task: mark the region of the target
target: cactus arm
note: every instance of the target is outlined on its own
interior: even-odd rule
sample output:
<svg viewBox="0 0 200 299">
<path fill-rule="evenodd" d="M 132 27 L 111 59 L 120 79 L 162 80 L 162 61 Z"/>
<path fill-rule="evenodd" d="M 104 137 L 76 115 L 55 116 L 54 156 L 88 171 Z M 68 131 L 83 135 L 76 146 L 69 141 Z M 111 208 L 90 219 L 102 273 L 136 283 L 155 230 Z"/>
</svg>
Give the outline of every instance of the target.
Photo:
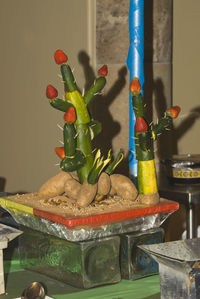
<svg viewBox="0 0 200 299">
<path fill-rule="evenodd" d="M 85 165 L 78 170 L 78 174 L 80 182 L 83 183 L 85 179 L 86 180 L 89 173 L 92 167 L 93 163 L 93 158 L 91 142 L 91 137 L 89 128 L 88 124 L 90 123 L 90 118 L 85 102 L 80 94 L 77 90 L 74 90 L 74 91 L 66 93 L 66 98 L 68 102 L 72 103 L 75 108 L 76 112 L 76 117 L 75 125 L 77 137 L 77 149 L 81 151 L 84 154 L 86 161 Z"/>
<path fill-rule="evenodd" d="M 102 76 L 99 77 L 95 80 L 93 84 L 86 93 L 83 98 L 84 98 L 86 105 L 89 105 L 94 98 L 95 96 L 96 95 L 101 92 L 101 91 L 105 85 L 106 83 L 106 78 Z"/>
<path fill-rule="evenodd" d="M 69 92 L 66 93 L 66 98 L 67 102 L 71 103 L 74 107 L 76 111 L 76 114 L 77 118 L 75 124 L 76 125 L 82 124 L 86 124 L 90 122 L 90 117 L 85 103 L 82 96 L 81 95 L 76 89 L 75 91 Z"/>
<path fill-rule="evenodd" d="M 139 194 L 152 194 L 157 192 L 158 191 L 155 166 L 154 157 L 153 139 L 152 134 L 150 130 L 149 130 L 145 132 L 135 132 L 136 139 L 136 158 L 138 161 L 138 190 Z"/>
<path fill-rule="evenodd" d="M 76 140 L 75 135 L 76 137 L 76 131 L 73 123 L 65 123 L 63 130 L 64 144 L 64 151 L 66 156 L 73 156 L 75 154 L 76 146 Z"/>
<path fill-rule="evenodd" d="M 78 89 L 77 88 L 76 82 L 70 67 L 68 64 L 62 64 L 61 67 L 61 72 L 64 84 L 65 90 L 71 92 Z"/>
<path fill-rule="evenodd" d="M 157 124 L 153 125 L 152 129 L 154 140 L 156 140 L 159 136 L 160 135 L 168 128 L 172 125 L 172 117 L 168 116 L 164 116 L 166 117 L 161 118 L 158 122 Z"/>
<path fill-rule="evenodd" d="M 83 167 L 84 164 L 85 166 L 85 157 L 81 151 L 77 150 L 76 151 L 74 156 L 67 156 L 61 160 L 60 167 L 62 171 L 70 172 L 74 171 L 78 171 L 79 168 Z"/>
<path fill-rule="evenodd" d="M 96 120 L 91 120 L 89 124 L 88 123 L 89 132 L 90 130 L 91 140 L 92 140 L 102 131 L 102 127 L 101 123 Z"/>
<path fill-rule="evenodd" d="M 64 171 L 73 171 L 77 170 L 83 166 L 85 164 L 86 160 L 84 154 L 79 150 L 77 150 L 76 145 L 76 131 L 73 123 L 65 123 L 63 130 L 64 144 L 64 150 L 65 156 L 62 160 L 60 164 L 61 169 Z"/>
<path fill-rule="evenodd" d="M 80 182 L 83 183 L 85 179 L 86 180 L 91 169 L 93 165 L 93 160 L 94 162 L 91 144 L 91 139 L 90 132 L 88 126 L 88 124 L 78 124 L 77 126 L 76 124 L 77 140 L 77 149 L 84 153 L 86 160 L 86 161 L 85 165 L 78 170 L 78 174 Z"/>
<path fill-rule="evenodd" d="M 73 106 L 72 104 L 63 100 L 58 98 L 55 98 L 49 101 L 49 102 L 52 107 L 63 112 L 66 112 L 69 108 Z"/>
<path fill-rule="evenodd" d="M 135 132 L 135 136 L 136 154 L 136 159 L 139 161 L 146 161 L 154 159 L 153 140 L 150 130 L 146 132 Z"/>
<path fill-rule="evenodd" d="M 142 93 L 138 93 L 134 95 L 134 93 L 132 97 L 132 102 L 133 108 L 135 115 L 136 118 L 140 116 L 143 117 L 144 115 L 144 107 L 143 98 L 141 94 Z"/>
<path fill-rule="evenodd" d="M 76 110 L 77 120 L 76 119 L 76 124 L 86 123 L 90 122 L 90 118 L 85 102 L 83 98 L 77 89 L 77 87 L 73 74 L 69 65 L 67 64 L 62 64 L 61 67 L 61 71 L 66 91 L 66 101 L 72 104 Z"/>
<path fill-rule="evenodd" d="M 61 71 L 66 91 L 66 101 L 71 104 L 72 104 L 76 111 L 76 120 L 74 124 L 76 131 L 76 138 L 77 142 L 76 146 L 77 150 L 83 152 L 85 159 L 85 164 L 77 170 L 80 182 L 82 183 L 86 180 L 91 169 L 93 164 L 93 157 L 91 143 L 91 138 L 90 131 L 88 125 L 90 122 L 90 116 L 85 101 L 77 89 L 77 86 L 71 69 L 68 64 L 61 64 Z"/>
</svg>

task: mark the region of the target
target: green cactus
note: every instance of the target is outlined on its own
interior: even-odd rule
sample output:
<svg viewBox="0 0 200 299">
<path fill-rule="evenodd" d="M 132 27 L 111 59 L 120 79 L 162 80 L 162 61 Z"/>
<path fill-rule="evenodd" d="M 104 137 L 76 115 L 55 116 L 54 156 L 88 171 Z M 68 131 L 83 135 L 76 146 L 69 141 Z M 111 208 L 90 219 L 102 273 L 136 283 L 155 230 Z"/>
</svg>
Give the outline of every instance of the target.
<svg viewBox="0 0 200 299">
<path fill-rule="evenodd" d="M 129 88 L 131 92 L 132 98 L 132 104 L 136 119 L 135 128 L 135 138 L 136 158 L 138 161 L 138 178 L 137 176 L 138 184 L 138 188 L 139 194 L 152 194 L 158 191 L 157 185 L 155 164 L 154 159 L 154 142 L 165 130 L 171 126 L 173 118 L 177 117 L 180 111 L 180 107 L 176 106 L 171 108 L 166 111 L 164 116 L 159 120 L 157 124 L 150 126 L 149 125 L 144 118 L 144 108 L 143 97 L 141 93 L 141 87 L 138 78 L 133 78 L 130 84 Z"/>
<path fill-rule="evenodd" d="M 60 69 L 65 89 L 65 100 L 59 99 L 57 90 L 51 85 L 47 86 L 46 94 L 52 107 L 65 113 L 64 118 L 65 122 L 63 130 L 64 147 L 54 149 L 61 159 L 60 167 L 62 171 L 70 172 L 76 170 L 81 184 L 87 179 L 89 184 L 95 184 L 97 181 L 100 174 L 106 166 L 110 163 L 109 172 L 111 173 L 121 160 L 123 156 L 122 152 L 115 158 L 111 159 L 111 153 L 109 152 L 106 161 L 101 156 L 100 149 L 97 153 L 96 157 L 93 156 L 92 139 L 101 132 L 101 124 L 97 121 L 91 118 L 88 110 L 88 106 L 95 97 L 95 95 L 99 94 L 105 85 L 106 83 L 107 67 L 105 64 L 98 72 L 99 76 L 83 97 L 78 90 L 73 74 L 70 67 L 67 62 L 68 58 L 62 50 L 57 50 L 54 55 L 55 60 L 58 65 L 60 65 Z"/>
</svg>

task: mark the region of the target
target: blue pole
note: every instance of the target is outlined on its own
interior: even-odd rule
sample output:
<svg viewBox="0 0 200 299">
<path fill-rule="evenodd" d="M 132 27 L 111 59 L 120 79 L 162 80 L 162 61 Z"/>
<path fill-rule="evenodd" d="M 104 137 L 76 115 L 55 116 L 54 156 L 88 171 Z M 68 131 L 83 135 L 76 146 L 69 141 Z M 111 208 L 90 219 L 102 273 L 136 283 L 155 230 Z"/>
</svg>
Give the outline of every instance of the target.
<svg viewBox="0 0 200 299">
<path fill-rule="evenodd" d="M 130 43 L 128 55 L 127 60 L 127 64 L 130 74 L 130 83 L 132 78 L 136 77 L 139 79 L 143 95 L 144 75 L 144 68 L 143 64 L 144 56 L 144 0 L 130 0 L 129 17 L 129 33 Z M 135 117 L 132 105 L 132 100 L 131 93 L 129 90 L 129 162 L 130 176 L 136 179 L 137 177 L 137 162 L 135 152 L 134 130 L 135 124 Z"/>
</svg>

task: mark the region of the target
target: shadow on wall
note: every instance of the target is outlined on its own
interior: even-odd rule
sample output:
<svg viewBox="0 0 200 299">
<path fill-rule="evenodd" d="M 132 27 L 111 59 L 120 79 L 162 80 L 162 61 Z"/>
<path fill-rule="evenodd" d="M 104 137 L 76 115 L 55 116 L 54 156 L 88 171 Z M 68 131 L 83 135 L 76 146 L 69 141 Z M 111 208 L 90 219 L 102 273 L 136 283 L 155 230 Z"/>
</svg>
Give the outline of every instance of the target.
<svg viewBox="0 0 200 299">
<path fill-rule="evenodd" d="M 155 108 L 158 118 L 161 118 L 168 107 L 169 109 L 170 103 L 167 104 L 167 100 L 165 96 L 165 87 L 161 78 L 154 80 L 153 75 L 153 67 L 154 61 L 153 54 L 154 50 L 153 48 L 154 32 L 153 20 L 154 4 L 155 4 L 153 0 L 145 0 L 144 11 L 144 74 L 145 78 L 144 95 L 144 101 L 146 105 L 145 113 L 145 117 L 150 124 L 153 119 L 153 105 Z M 180 113 L 179 125 L 175 127 L 172 127 L 170 131 L 166 131 L 163 135 L 160 136 L 155 147 L 157 157 L 161 160 L 171 156 L 178 153 L 178 142 L 187 131 L 191 129 L 200 114 L 200 107 L 195 107 L 188 115 L 183 117 Z M 154 97 L 155 102 L 152 101 Z"/>
<path fill-rule="evenodd" d="M 90 111 L 93 118 L 101 122 L 103 127 L 102 131 L 94 140 L 93 144 L 94 148 L 100 148 L 104 156 L 106 156 L 109 150 L 112 149 L 112 141 L 115 136 L 119 134 L 121 127 L 119 122 L 114 121 L 109 109 L 109 107 L 122 90 L 126 84 L 127 69 L 124 65 L 118 72 L 118 78 L 108 91 L 106 94 L 98 94 L 90 106 Z M 155 151 L 157 151 L 157 157 L 161 160 L 178 153 L 178 149 L 177 147 L 178 141 L 193 125 L 200 114 L 200 107 L 196 107 L 191 112 L 180 124 L 177 128 L 172 127 L 170 131 L 167 131 L 159 138 L 155 147 Z M 169 106 L 166 99 L 162 79 L 153 80 L 153 76 L 149 69 L 152 64 L 151 62 L 147 67 L 148 74 L 144 90 L 144 100 L 147 107 L 145 111 L 145 117 L 150 124 L 152 120 L 152 96 L 154 93 L 155 104 L 155 108 L 158 118 L 162 117 Z M 79 61 L 83 68 L 86 80 L 84 88 L 86 91 L 92 85 L 95 79 L 95 73 L 90 64 L 90 59 L 86 52 L 81 51 L 79 54 Z M 129 168 L 128 156 L 123 161 L 119 166 L 118 171 L 125 175 L 129 175 Z M 146 103 L 146 100 L 151 98 L 150 103 Z M 150 49 L 149 44 L 147 49 Z M 149 52 L 148 57 L 150 58 Z"/>
<path fill-rule="evenodd" d="M 4 192 L 5 191 L 6 179 L 7 178 L 1 177 L 0 178 L 0 192 Z"/>
<path fill-rule="evenodd" d="M 200 118 L 200 106 L 198 106 L 193 108 L 192 108 L 188 114 L 187 115 L 183 115 L 182 118 L 183 119 L 178 126 L 177 126 L 175 131 L 174 132 L 174 137 L 177 141 L 178 140 L 190 129 L 191 129 L 194 124 L 195 124 L 196 120 Z"/>
<path fill-rule="evenodd" d="M 159 138 L 157 142 L 157 155 L 161 160 L 176 154 L 178 154 L 178 142 L 186 132 L 192 128 L 196 121 L 200 116 L 200 107 L 196 107 L 191 110 L 191 112 L 184 116 L 180 114 L 179 120 L 179 125 L 176 126 L 176 127 L 172 125 L 171 130 L 167 131 L 162 135 Z M 162 80 L 158 78 L 157 80 L 153 82 L 153 90 L 155 97 L 155 108 L 157 113 L 158 119 L 162 117 L 163 117 L 164 112 L 169 108 L 167 104 L 166 99 L 164 95 L 164 86 Z"/>
<path fill-rule="evenodd" d="M 144 76 L 145 80 L 144 89 L 144 101 L 146 106 L 145 113 L 145 117 L 149 123 L 151 123 L 153 116 L 153 106 L 152 102 L 153 92 L 154 88 L 153 87 L 154 84 L 153 79 L 153 0 L 147 0 L 149 1 L 145 1 L 144 10 Z"/>
<path fill-rule="evenodd" d="M 115 136 L 120 132 L 121 127 L 119 122 L 114 121 L 112 116 L 109 110 L 109 107 L 124 87 L 126 83 L 127 68 L 124 65 L 118 72 L 118 77 L 114 84 L 113 84 L 106 94 L 102 93 L 102 94 L 96 96 L 94 100 L 89 107 L 92 117 L 102 123 L 102 131 L 94 140 L 94 148 L 101 148 L 102 154 L 106 157 L 109 150 L 112 149 L 112 141 Z M 89 56 L 85 52 L 81 51 L 79 54 L 79 61 L 82 65 L 84 72 L 86 80 L 85 87 L 86 91 L 93 83 L 96 77 L 95 73 L 90 64 L 89 60 Z M 118 168 L 118 172 L 128 175 L 128 156 L 120 164 Z"/>
<path fill-rule="evenodd" d="M 163 133 L 159 138 L 157 142 L 157 155 L 159 158 L 161 160 L 167 157 L 171 157 L 173 154 L 177 154 L 178 150 L 177 144 L 178 140 L 176 139 L 175 138 L 174 133 L 175 133 L 173 125 L 172 124 L 171 130 L 168 130 Z M 169 108 L 169 104 L 168 106 L 167 103 L 164 93 L 164 86 L 162 81 L 159 77 L 157 80 L 155 80 L 153 85 L 155 97 L 155 108 L 157 113 L 158 119 L 159 119 L 164 116 L 165 111 Z"/>
<path fill-rule="evenodd" d="M 156 80 L 154 80 L 153 75 L 153 66 L 154 62 L 153 53 L 153 39 L 154 41 L 153 33 L 153 22 L 154 0 L 145 1 L 144 10 L 144 74 L 145 78 L 144 93 L 144 101 L 146 106 L 145 113 L 145 117 L 150 124 L 153 120 L 153 105 L 155 108 L 157 116 L 158 114 L 158 119 L 162 117 L 167 108 L 169 108 L 169 103 L 167 106 L 167 100 L 165 96 L 163 80 L 159 78 Z M 155 146 L 156 156 L 160 159 L 165 158 L 177 153 L 177 142 L 174 138 L 173 133 L 168 131 L 161 135 Z M 155 103 L 153 103 L 153 98 L 155 99 Z"/>
<path fill-rule="evenodd" d="M 183 136 L 185 134 L 190 130 L 191 130 L 196 121 L 200 116 L 200 107 L 195 107 L 186 115 L 181 114 L 181 112 L 178 118 L 178 125 L 176 125 L 176 127 L 172 125 L 171 130 L 160 136 L 157 145 L 158 156 L 161 160 L 176 154 L 178 154 L 178 142 Z M 165 108 L 162 94 L 157 93 L 156 98 L 157 110 L 160 114 L 160 110 L 163 113 L 168 108 L 165 104 Z M 157 79 L 157 84 L 161 85 L 163 83 L 158 81 Z M 159 88 L 157 89 L 160 91 L 163 89 Z M 160 118 L 163 115 L 159 115 Z"/>
</svg>

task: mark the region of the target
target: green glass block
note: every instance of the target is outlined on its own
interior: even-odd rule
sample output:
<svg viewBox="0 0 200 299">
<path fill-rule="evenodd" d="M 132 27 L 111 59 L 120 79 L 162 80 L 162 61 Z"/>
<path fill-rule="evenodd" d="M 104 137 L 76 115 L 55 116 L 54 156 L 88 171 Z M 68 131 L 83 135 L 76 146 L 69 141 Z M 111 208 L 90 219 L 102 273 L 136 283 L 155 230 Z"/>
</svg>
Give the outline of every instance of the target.
<svg viewBox="0 0 200 299">
<path fill-rule="evenodd" d="M 60 239 L 50 235 L 35 231 L 26 227 L 20 227 L 24 232 L 19 240 L 20 261 L 23 268 L 38 272 L 54 278 L 76 287 L 85 288 L 89 288 L 105 284 L 110 284 L 119 282 L 121 278 L 119 263 L 119 254 L 120 238 L 117 236 L 87 241 L 77 242 L 70 242 L 66 240 Z"/>
<path fill-rule="evenodd" d="M 152 258 L 151 258 L 149 254 L 144 252 L 144 251 L 137 247 L 138 245 L 163 243 L 164 239 L 164 230 L 161 228 L 154 228 L 149 230 L 132 233 L 126 234 L 120 234 L 121 241 L 120 258 L 121 274 L 122 278 L 130 280 L 135 280 L 144 277 L 159 273 L 158 272 L 158 265 L 156 261 Z"/>
</svg>

